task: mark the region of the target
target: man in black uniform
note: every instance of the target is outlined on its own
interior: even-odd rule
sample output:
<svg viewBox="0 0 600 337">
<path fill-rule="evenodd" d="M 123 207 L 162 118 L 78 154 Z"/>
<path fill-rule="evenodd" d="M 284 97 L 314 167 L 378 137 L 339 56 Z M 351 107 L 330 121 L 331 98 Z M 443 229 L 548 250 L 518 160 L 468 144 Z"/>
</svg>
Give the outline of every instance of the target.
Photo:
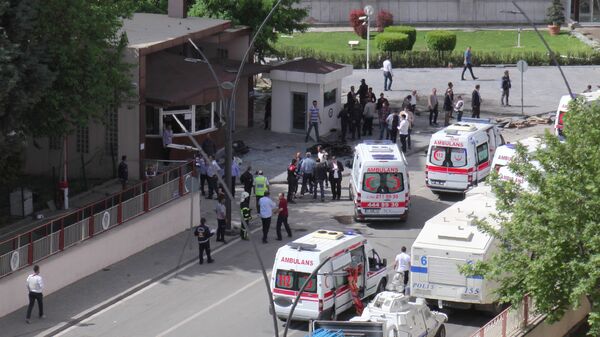
<svg viewBox="0 0 600 337">
<path fill-rule="evenodd" d="M 241 217 L 240 236 L 242 240 L 248 240 L 249 231 L 249 223 L 252 219 L 251 213 L 251 209 L 249 208 L 250 200 L 250 194 L 244 191 L 241 195 L 240 209 L 241 213 Z"/>
<path fill-rule="evenodd" d="M 248 193 L 249 194 L 251 194 L 252 189 L 254 180 L 253 176 L 251 172 L 251 168 L 252 167 L 248 166 L 245 172 L 241 175 L 240 180 L 241 182 L 244 186 L 244 191 Z"/>
<path fill-rule="evenodd" d="M 199 256 L 199 264 L 203 264 L 203 252 L 206 251 L 207 261 L 209 263 L 213 263 L 214 259 L 211 258 L 210 251 L 210 237 L 213 235 L 210 230 L 208 226 L 206 226 L 206 219 L 201 217 L 201 224 L 195 229 L 194 235 L 198 238 Z"/>
<path fill-rule="evenodd" d="M 349 110 L 351 105 L 349 104 L 345 104 L 344 108 L 339 112 L 337 118 L 341 119 L 341 140 L 342 142 L 346 142 L 346 136 L 350 122 L 350 115 Z"/>
</svg>

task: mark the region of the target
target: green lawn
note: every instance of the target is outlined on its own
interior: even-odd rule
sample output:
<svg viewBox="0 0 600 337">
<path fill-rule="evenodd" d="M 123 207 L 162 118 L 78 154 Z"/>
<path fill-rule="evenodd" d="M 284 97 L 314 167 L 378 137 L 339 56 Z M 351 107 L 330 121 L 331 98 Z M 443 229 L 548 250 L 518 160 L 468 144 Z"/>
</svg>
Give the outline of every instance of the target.
<svg viewBox="0 0 600 337">
<path fill-rule="evenodd" d="M 513 51 L 524 52 L 545 52 L 544 46 L 534 31 L 522 31 L 521 36 L 521 48 L 516 48 L 517 40 L 517 32 L 502 30 L 487 30 L 471 32 L 455 31 L 457 37 L 457 43 L 455 51 L 461 51 L 472 45 L 473 52 L 505 52 L 509 53 Z M 278 40 L 276 47 L 285 46 L 300 48 L 311 48 L 321 52 L 346 54 L 363 53 L 366 49 L 366 39 L 362 39 L 352 32 L 331 32 L 327 33 L 312 32 L 308 33 L 293 34 L 293 37 L 281 36 Z M 551 36 L 543 30 L 542 34 L 553 50 L 558 53 L 567 53 L 592 51 L 592 49 L 567 33 L 563 33 L 558 36 Z M 425 35 L 428 31 L 418 31 L 413 51 L 426 51 Z M 376 53 L 377 49 L 373 38 L 377 33 L 371 33 L 371 51 Z M 348 45 L 348 40 L 360 40 L 359 45 L 351 49 Z"/>
</svg>

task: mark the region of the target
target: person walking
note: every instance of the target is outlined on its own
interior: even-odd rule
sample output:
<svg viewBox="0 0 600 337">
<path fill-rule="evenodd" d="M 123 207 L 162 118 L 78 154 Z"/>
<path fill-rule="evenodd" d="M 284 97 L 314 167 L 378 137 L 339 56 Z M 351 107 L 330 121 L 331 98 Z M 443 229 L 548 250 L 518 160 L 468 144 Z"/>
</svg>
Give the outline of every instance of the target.
<svg viewBox="0 0 600 337">
<path fill-rule="evenodd" d="M 287 181 L 288 185 L 287 200 L 290 203 L 295 203 L 294 198 L 294 194 L 297 188 L 297 172 L 296 174 L 297 169 L 296 165 L 297 163 L 297 159 L 293 158 L 290 164 L 287 169 Z"/>
<path fill-rule="evenodd" d="M 263 171 L 262 170 L 258 170 L 256 175 L 254 179 L 254 189 L 256 198 L 256 202 L 257 212 L 260 212 L 260 203 L 259 201 L 265 194 L 269 189 L 269 183 L 267 178 L 263 175 Z"/>
<path fill-rule="evenodd" d="M 312 156 L 310 152 L 306 152 L 304 160 L 302 161 L 301 168 L 302 179 L 301 196 L 303 196 L 308 191 L 310 195 L 313 193 L 314 185 L 314 172 L 316 163 Z"/>
<path fill-rule="evenodd" d="M 504 74 L 504 75 L 501 80 L 501 86 L 502 92 L 501 101 L 501 105 L 510 107 L 509 100 L 509 92 L 511 88 L 511 81 L 509 75 L 509 71 L 505 69 Z M 506 102 L 505 104 L 505 100 L 506 98 Z"/>
<path fill-rule="evenodd" d="M 338 119 L 340 119 L 341 125 L 341 140 L 342 142 L 346 142 L 346 137 L 348 130 L 348 129 L 350 122 L 349 106 L 350 105 L 346 104 L 343 109 L 340 110 L 337 116 Z"/>
<path fill-rule="evenodd" d="M 471 102 L 472 110 L 472 118 L 480 118 L 480 108 L 482 100 L 481 97 L 479 90 L 480 90 L 480 86 L 478 83 L 472 93 L 472 98 Z"/>
<path fill-rule="evenodd" d="M 264 244 L 268 243 L 267 237 L 271 223 L 271 219 L 273 214 L 273 210 L 275 209 L 276 205 L 274 201 L 270 199 L 269 195 L 271 194 L 267 190 L 264 195 L 260 199 L 260 209 L 259 213 L 261 218 L 262 224 L 262 230 L 263 234 L 262 241 Z"/>
<path fill-rule="evenodd" d="M 384 139 L 384 133 L 386 139 L 389 139 L 389 128 L 387 123 L 387 119 L 390 114 L 389 102 L 386 99 L 383 103 L 378 115 L 379 119 L 379 124 L 380 130 L 379 139 L 382 140 Z"/>
<path fill-rule="evenodd" d="M 409 123 L 407 119 L 407 115 L 406 114 L 402 114 L 400 118 L 401 118 L 400 122 L 398 126 L 398 132 L 400 139 L 401 144 L 402 152 L 406 153 L 407 149 L 407 141 L 409 129 Z"/>
<path fill-rule="evenodd" d="M 383 62 L 383 67 L 382 67 L 384 79 L 384 91 L 391 91 L 391 87 L 393 80 L 392 66 L 391 61 L 387 57 Z"/>
<path fill-rule="evenodd" d="M 264 130 L 269 130 L 269 126 L 271 119 L 271 110 L 272 100 L 270 96 L 266 101 L 265 106 L 264 125 Z"/>
<path fill-rule="evenodd" d="M 361 83 L 358 90 L 359 102 L 361 106 L 363 109 L 368 99 L 368 86 L 366 83 L 365 79 L 361 79 Z"/>
<path fill-rule="evenodd" d="M 212 199 L 214 193 L 218 193 L 217 188 L 217 184 L 218 180 L 217 176 L 221 170 L 220 166 L 218 164 L 213 156 L 209 156 L 209 159 L 210 163 L 207 168 L 208 184 L 208 195 L 207 199 Z"/>
<path fill-rule="evenodd" d="M 429 125 L 432 126 L 436 125 L 437 127 L 438 108 L 439 104 L 437 96 L 437 89 L 433 88 L 431 93 L 428 98 L 429 120 Z"/>
<path fill-rule="evenodd" d="M 363 136 L 372 136 L 373 120 L 375 116 L 375 112 L 376 108 L 375 99 L 373 98 L 368 98 L 366 103 L 364 107 L 363 114 L 364 121 L 363 130 Z"/>
<path fill-rule="evenodd" d="M 468 46 L 464 53 L 464 62 L 463 60 L 464 65 L 463 70 L 461 76 L 461 80 L 465 80 L 464 75 L 466 70 L 469 69 L 471 75 L 473 79 L 474 80 L 479 79 L 473 74 L 472 65 L 472 57 L 471 46 Z"/>
<path fill-rule="evenodd" d="M 328 167 L 326 162 L 321 160 L 317 159 L 316 165 L 314 171 L 314 175 L 315 183 L 313 191 L 313 200 L 317 200 L 317 185 L 320 190 L 321 200 L 323 203 L 324 199 L 324 183 L 327 178 Z"/>
<path fill-rule="evenodd" d="M 208 180 L 207 171 L 207 166 L 205 161 L 204 158 L 202 158 L 200 154 L 196 154 L 195 164 L 198 172 L 199 173 L 200 183 L 200 190 L 202 195 L 205 196 L 205 189 L 204 187 Z"/>
<path fill-rule="evenodd" d="M 118 167 L 118 177 L 121 183 L 122 189 L 126 189 L 128 180 L 128 166 L 126 162 L 127 158 L 124 154 L 121 159 L 122 159 Z"/>
<path fill-rule="evenodd" d="M 215 260 L 211 258 L 210 242 L 210 238 L 213 234 L 209 228 L 206 224 L 206 219 L 202 216 L 200 225 L 195 228 L 194 235 L 197 237 L 199 250 L 199 264 L 203 264 L 203 256 L 206 252 L 207 262 L 212 264 Z"/>
<path fill-rule="evenodd" d="M 397 136 L 398 132 L 398 128 L 400 121 L 398 111 L 394 111 L 393 113 L 389 115 L 386 121 L 389 127 L 389 139 L 394 143 L 396 143 Z"/>
<path fill-rule="evenodd" d="M 251 194 L 254 181 L 253 175 L 251 172 L 251 166 L 248 166 L 246 170 L 241 176 L 240 178 L 240 182 L 244 185 L 244 191 L 248 193 L 249 194 Z"/>
<path fill-rule="evenodd" d="M 444 126 L 448 126 L 450 122 L 450 118 L 452 118 L 452 113 L 454 105 L 454 99 L 453 86 L 452 82 L 448 82 L 448 87 L 446 90 L 444 98 L 444 103 L 443 107 L 445 115 L 444 116 Z"/>
<path fill-rule="evenodd" d="M 217 236 L 216 241 L 219 242 L 227 243 L 225 239 L 226 218 L 226 214 L 225 199 L 224 195 L 219 195 L 215 209 L 217 221 Z"/>
<path fill-rule="evenodd" d="M 40 269 L 38 265 L 33 266 L 33 273 L 28 276 L 26 281 L 26 285 L 28 292 L 28 296 L 29 302 L 26 317 L 26 323 L 30 323 L 31 314 L 34 306 L 36 300 L 38 304 L 38 310 L 39 318 L 41 319 L 45 318 L 43 307 L 43 292 L 44 284 L 42 276 L 40 274 Z"/>
<path fill-rule="evenodd" d="M 241 192 L 240 205 L 241 218 L 240 231 L 240 238 L 243 240 L 248 240 L 249 230 L 249 224 L 252 219 L 250 206 L 250 194 L 245 191 Z"/>
<path fill-rule="evenodd" d="M 403 294 L 408 283 L 409 271 L 411 266 L 410 259 L 410 255 L 406 253 L 407 248 L 403 245 L 401 248 L 401 253 L 396 256 L 393 268 L 395 270 L 396 274 L 393 281 L 399 282 L 399 277 L 402 277 L 403 289 Z"/>
<path fill-rule="evenodd" d="M 462 121 L 463 112 L 464 108 L 464 102 L 461 95 L 458 95 L 456 104 L 455 105 L 454 110 L 457 114 L 457 121 L 460 122 Z"/>
<path fill-rule="evenodd" d="M 280 241 L 282 240 L 281 228 L 283 224 L 284 226 L 288 237 L 292 237 L 292 233 L 290 227 L 288 223 L 288 204 L 283 192 L 279 194 L 278 215 L 276 225 L 276 230 L 277 240 Z"/>
<path fill-rule="evenodd" d="M 231 170 L 231 193 L 235 198 L 235 194 L 236 178 L 240 176 L 240 168 L 235 158 L 232 159 Z"/>
<path fill-rule="evenodd" d="M 315 132 L 315 136 L 316 142 L 320 142 L 319 135 L 318 125 L 321 124 L 321 119 L 319 111 L 319 109 L 317 106 L 317 101 L 313 99 L 312 106 L 308 112 L 308 119 L 309 127 L 306 134 L 305 141 L 306 142 L 308 142 L 309 137 L 312 130 L 314 127 Z"/>
<path fill-rule="evenodd" d="M 332 200 L 340 200 L 341 196 L 341 189 L 342 173 L 344 170 L 342 163 L 338 160 L 337 160 L 335 156 L 332 156 L 331 161 L 329 165 L 329 172 L 332 191 Z"/>
</svg>

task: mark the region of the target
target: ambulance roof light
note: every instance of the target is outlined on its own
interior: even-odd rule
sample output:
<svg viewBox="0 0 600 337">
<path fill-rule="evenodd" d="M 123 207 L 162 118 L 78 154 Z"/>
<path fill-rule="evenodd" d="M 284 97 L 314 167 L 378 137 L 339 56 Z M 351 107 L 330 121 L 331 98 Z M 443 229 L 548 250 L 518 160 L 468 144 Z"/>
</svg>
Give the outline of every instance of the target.
<svg viewBox="0 0 600 337">
<path fill-rule="evenodd" d="M 309 251 L 316 250 L 317 245 L 315 244 L 311 244 L 294 242 L 290 242 L 286 245 L 293 249 L 295 249 L 299 251 L 305 250 Z"/>
<path fill-rule="evenodd" d="M 336 231 L 322 230 L 318 230 L 313 233 L 313 237 L 318 238 L 334 240 L 337 240 L 345 236 L 342 232 Z"/>
</svg>

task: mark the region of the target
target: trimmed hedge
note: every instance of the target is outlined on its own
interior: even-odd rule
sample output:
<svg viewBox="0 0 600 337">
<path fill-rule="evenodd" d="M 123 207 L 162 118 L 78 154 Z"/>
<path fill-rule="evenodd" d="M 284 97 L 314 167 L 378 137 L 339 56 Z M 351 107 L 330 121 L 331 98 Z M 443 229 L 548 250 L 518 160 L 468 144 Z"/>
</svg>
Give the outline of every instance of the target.
<svg viewBox="0 0 600 337">
<path fill-rule="evenodd" d="M 378 34 L 375 38 L 375 40 L 378 50 L 385 52 L 391 52 L 406 51 L 411 49 L 410 39 L 407 34 L 399 33 L 384 33 L 386 32 Z"/>
<path fill-rule="evenodd" d="M 392 26 L 384 28 L 384 32 L 387 33 L 402 33 L 408 35 L 410 40 L 410 46 L 409 50 L 413 50 L 412 49 L 416 40 L 417 33 L 416 28 L 409 26 Z"/>
<path fill-rule="evenodd" d="M 437 31 L 431 31 L 427 33 L 425 39 L 429 50 L 433 51 L 442 52 L 453 51 L 456 45 L 456 34 L 448 31 L 439 30 Z"/>
</svg>

